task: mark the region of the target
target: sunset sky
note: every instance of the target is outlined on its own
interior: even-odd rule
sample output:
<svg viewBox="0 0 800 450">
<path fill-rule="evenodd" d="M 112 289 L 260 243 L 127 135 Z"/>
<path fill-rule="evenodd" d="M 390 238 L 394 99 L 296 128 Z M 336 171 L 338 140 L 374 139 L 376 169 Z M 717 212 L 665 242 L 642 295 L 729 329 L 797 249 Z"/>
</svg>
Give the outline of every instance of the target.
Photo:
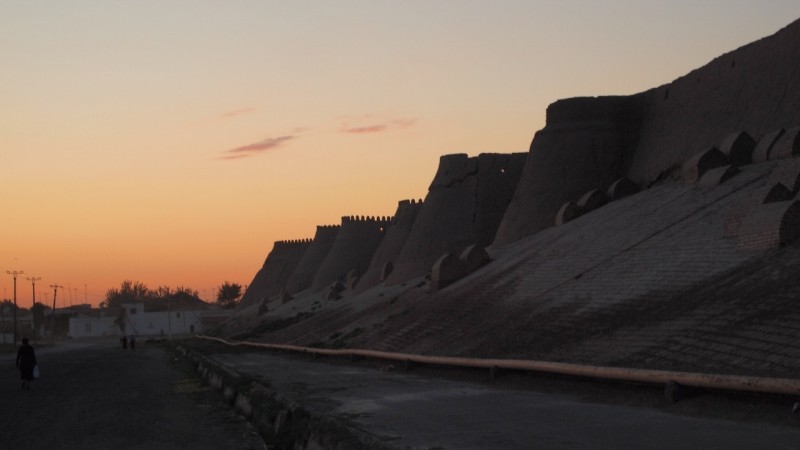
<svg viewBox="0 0 800 450">
<path fill-rule="evenodd" d="M 443 153 L 526 152 L 535 131 L 543 127 L 547 104 L 564 97 L 635 93 L 669 82 L 721 54 L 771 34 L 800 17 L 799 0 L 687 0 L 673 1 L 629 0 L 442 0 L 144 1 L 0 1 L 0 185 L 2 189 L 0 237 L 0 298 L 12 298 L 12 278 L 6 270 L 24 270 L 17 283 L 19 305 L 31 306 L 31 276 L 39 277 L 36 299 L 52 301 L 51 283 L 63 285 L 58 304 L 100 303 L 107 289 L 128 278 L 154 287 L 187 285 L 209 300 L 224 280 L 248 285 L 276 240 L 312 238 L 316 225 L 338 224 L 342 215 L 392 215 L 400 199 L 423 198 Z"/>
</svg>

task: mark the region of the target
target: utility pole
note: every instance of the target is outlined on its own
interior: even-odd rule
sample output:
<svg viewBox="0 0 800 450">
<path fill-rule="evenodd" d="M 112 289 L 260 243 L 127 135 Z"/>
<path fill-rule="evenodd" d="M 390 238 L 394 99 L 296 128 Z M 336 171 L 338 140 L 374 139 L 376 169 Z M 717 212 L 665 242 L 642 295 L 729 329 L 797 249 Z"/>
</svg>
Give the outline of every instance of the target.
<svg viewBox="0 0 800 450">
<path fill-rule="evenodd" d="M 17 311 L 16 288 L 16 281 L 18 275 L 24 274 L 24 272 L 15 270 L 11 271 L 7 270 L 7 274 L 13 275 L 13 299 L 14 303 L 13 318 L 13 343 L 16 348 L 17 336 Z"/>
<path fill-rule="evenodd" d="M 32 300 L 33 300 L 32 305 L 33 307 L 36 303 L 35 296 L 35 287 L 36 281 L 42 280 L 41 279 L 41 277 L 37 277 L 34 276 L 30 277 L 26 277 L 26 279 L 32 283 Z"/>
<path fill-rule="evenodd" d="M 58 288 L 62 288 L 63 290 L 63 286 L 56 284 L 52 285 L 49 286 L 54 289 L 53 308 L 51 318 L 51 335 L 54 336 L 55 334 L 55 324 L 56 304 L 57 290 Z"/>
<path fill-rule="evenodd" d="M 35 294 L 35 287 L 36 281 L 42 280 L 41 279 L 41 277 L 38 277 L 32 276 L 30 277 L 26 277 L 26 279 L 32 283 L 32 303 L 31 312 L 33 313 L 34 309 L 32 308 L 36 305 Z M 34 319 L 34 334 L 36 334 L 38 330 L 36 330 L 36 324 Z"/>
</svg>

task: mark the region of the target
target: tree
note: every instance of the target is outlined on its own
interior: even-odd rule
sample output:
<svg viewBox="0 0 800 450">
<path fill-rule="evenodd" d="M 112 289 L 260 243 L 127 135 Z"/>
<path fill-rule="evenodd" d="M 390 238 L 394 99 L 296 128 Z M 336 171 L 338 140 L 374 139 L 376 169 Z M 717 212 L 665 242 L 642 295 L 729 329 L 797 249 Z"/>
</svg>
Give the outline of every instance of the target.
<svg viewBox="0 0 800 450">
<path fill-rule="evenodd" d="M 136 282 L 129 280 L 124 280 L 121 284 L 119 289 L 111 288 L 107 290 L 105 300 L 103 303 L 103 307 L 114 308 L 121 307 L 123 303 L 127 303 L 146 302 L 154 297 L 153 292 L 148 289 L 146 285 L 140 282 Z"/>
<path fill-rule="evenodd" d="M 188 287 L 180 286 L 174 290 L 168 286 L 160 286 L 153 290 L 149 289 L 144 283 L 126 280 L 121 283 L 120 288 L 112 288 L 107 290 L 105 298 L 100 304 L 100 308 L 109 308 L 116 309 L 127 303 L 142 303 L 147 311 L 166 311 L 171 308 L 202 305 L 208 305 L 200 299 L 199 292 Z"/>
<path fill-rule="evenodd" d="M 224 309 L 232 309 L 236 307 L 242 294 L 242 286 L 236 283 L 231 283 L 226 281 L 218 288 L 217 297 L 217 304 Z"/>
</svg>

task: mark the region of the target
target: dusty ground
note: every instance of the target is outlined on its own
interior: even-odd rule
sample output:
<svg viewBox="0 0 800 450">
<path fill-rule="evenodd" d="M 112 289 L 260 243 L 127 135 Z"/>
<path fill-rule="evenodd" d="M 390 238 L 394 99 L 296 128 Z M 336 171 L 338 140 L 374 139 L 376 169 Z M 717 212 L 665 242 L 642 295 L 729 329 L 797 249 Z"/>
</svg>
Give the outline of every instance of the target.
<svg viewBox="0 0 800 450">
<path fill-rule="evenodd" d="M 203 387 L 185 360 L 175 358 L 164 347 L 139 343 L 135 351 L 122 351 L 116 341 L 72 342 L 36 350 L 43 377 L 36 381 L 30 391 L 20 391 L 19 375 L 14 366 L 14 355 L 8 352 L 0 353 L 0 396 L 2 403 L 0 410 L 0 448 L 17 449 L 67 448 L 72 449 L 218 449 L 222 448 L 261 449 L 266 448 L 253 427 L 223 404 L 221 397 Z"/>
</svg>

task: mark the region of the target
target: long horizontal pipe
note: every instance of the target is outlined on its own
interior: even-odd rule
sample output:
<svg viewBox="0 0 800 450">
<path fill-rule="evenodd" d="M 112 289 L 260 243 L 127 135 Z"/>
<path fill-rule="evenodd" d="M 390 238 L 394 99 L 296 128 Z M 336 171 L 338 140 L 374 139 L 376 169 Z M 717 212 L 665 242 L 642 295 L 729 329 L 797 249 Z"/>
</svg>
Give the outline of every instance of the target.
<svg viewBox="0 0 800 450">
<path fill-rule="evenodd" d="M 487 359 L 421 355 L 356 349 L 327 349 L 278 344 L 257 343 L 244 341 L 234 342 L 212 336 L 197 336 L 200 338 L 219 342 L 233 346 L 244 346 L 332 356 L 356 356 L 393 361 L 468 368 L 506 369 L 582 377 L 596 379 L 626 381 L 654 384 L 666 384 L 670 382 L 676 382 L 682 385 L 703 388 L 737 391 L 790 395 L 800 395 L 800 379 L 758 377 L 669 371 L 629 368 L 596 366 L 544 361 L 508 359 Z"/>
</svg>

